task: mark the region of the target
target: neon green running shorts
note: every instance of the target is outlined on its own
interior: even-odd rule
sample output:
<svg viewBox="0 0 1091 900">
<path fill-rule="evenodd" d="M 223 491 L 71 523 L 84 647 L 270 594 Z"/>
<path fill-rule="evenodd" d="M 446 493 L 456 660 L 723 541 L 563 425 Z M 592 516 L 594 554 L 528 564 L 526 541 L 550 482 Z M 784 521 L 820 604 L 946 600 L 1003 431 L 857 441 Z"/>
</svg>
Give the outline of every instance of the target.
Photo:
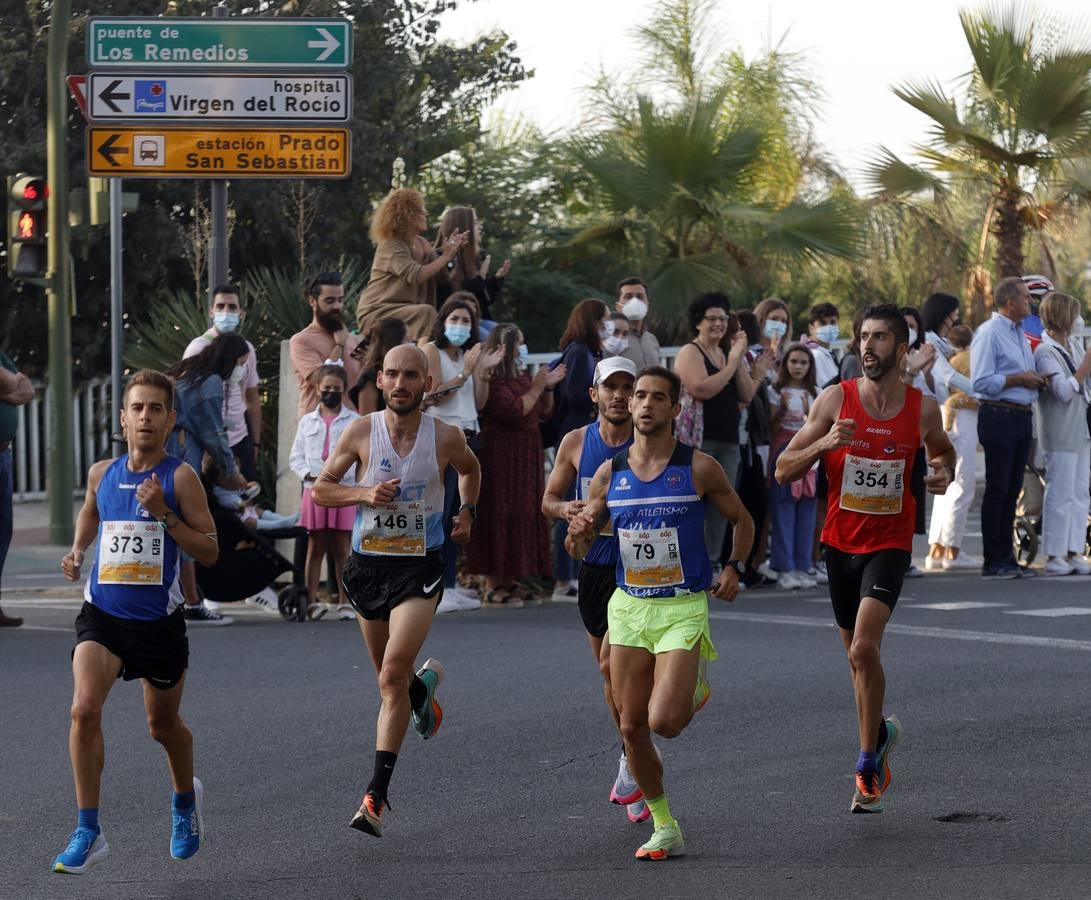
<svg viewBox="0 0 1091 900">
<path fill-rule="evenodd" d="M 643 648 L 654 655 L 674 650 L 690 650 L 699 639 L 701 643 L 700 656 L 707 660 L 717 660 L 718 654 L 711 640 L 708 613 L 708 599 L 705 592 L 669 598 L 637 598 L 618 588 L 609 600 L 608 611 L 609 640 L 611 644 Z"/>
</svg>

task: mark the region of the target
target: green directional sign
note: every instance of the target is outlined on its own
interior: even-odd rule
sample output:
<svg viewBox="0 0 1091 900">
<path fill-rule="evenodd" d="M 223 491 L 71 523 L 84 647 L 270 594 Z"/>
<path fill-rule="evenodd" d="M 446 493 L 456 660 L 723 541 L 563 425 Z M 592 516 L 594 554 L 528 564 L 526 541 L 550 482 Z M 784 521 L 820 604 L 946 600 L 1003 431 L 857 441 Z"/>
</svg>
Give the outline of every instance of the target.
<svg viewBox="0 0 1091 900">
<path fill-rule="evenodd" d="M 352 63 L 352 21 L 343 19 L 297 18 L 142 18 L 132 17 L 116 18 L 94 17 L 89 20 L 87 32 L 87 62 L 91 68 L 192 69 L 345 69 Z"/>
</svg>

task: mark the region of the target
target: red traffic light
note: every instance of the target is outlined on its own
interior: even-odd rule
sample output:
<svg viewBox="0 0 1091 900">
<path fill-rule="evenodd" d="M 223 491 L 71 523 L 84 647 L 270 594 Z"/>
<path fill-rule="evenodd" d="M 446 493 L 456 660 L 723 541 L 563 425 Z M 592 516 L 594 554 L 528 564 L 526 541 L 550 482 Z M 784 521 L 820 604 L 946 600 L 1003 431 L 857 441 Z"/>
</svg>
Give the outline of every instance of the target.
<svg viewBox="0 0 1091 900">
<path fill-rule="evenodd" d="M 9 199 L 17 208 L 26 210 L 43 209 L 49 193 L 46 181 L 43 177 L 20 174 L 10 181 Z"/>
<path fill-rule="evenodd" d="M 14 235 L 14 239 L 20 241 L 35 241 L 39 240 L 43 237 L 42 230 L 42 221 L 40 213 L 36 213 L 33 211 L 23 211 L 18 217 L 16 234 Z"/>
</svg>

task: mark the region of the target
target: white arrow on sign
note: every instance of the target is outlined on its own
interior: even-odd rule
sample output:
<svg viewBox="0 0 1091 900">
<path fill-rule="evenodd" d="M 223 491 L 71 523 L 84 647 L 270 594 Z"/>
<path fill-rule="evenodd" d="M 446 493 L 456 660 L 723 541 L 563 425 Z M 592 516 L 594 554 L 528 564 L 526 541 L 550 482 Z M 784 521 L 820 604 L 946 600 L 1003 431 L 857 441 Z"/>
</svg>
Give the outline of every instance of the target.
<svg viewBox="0 0 1091 900">
<path fill-rule="evenodd" d="M 324 40 L 314 40 L 308 41 L 308 48 L 325 48 L 323 52 L 315 60 L 320 62 L 326 60 L 333 52 L 339 48 L 340 43 L 326 28 L 318 27 L 317 30 L 320 35 L 324 37 Z"/>
</svg>

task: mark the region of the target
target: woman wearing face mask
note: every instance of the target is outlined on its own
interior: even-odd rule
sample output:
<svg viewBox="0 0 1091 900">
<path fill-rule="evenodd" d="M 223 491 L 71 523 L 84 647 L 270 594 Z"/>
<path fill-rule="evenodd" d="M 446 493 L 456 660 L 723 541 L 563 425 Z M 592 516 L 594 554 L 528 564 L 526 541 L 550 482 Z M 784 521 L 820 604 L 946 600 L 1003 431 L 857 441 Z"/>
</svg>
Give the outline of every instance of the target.
<svg viewBox="0 0 1091 900">
<path fill-rule="evenodd" d="M 478 324 L 476 302 L 473 295 L 467 292 L 459 292 L 452 295 L 440 309 L 433 338 L 424 348 L 434 385 L 432 392 L 425 399 L 425 411 L 444 422 L 462 430 L 471 449 L 477 452 L 478 414 L 488 400 L 491 374 L 503 357 L 503 349 L 497 348 L 487 354 L 482 352 L 483 345 L 478 340 Z M 449 532 L 443 548 L 445 590 L 437 612 L 446 612 L 480 607 L 480 601 L 461 592 L 456 586 L 456 565 L 459 547 L 450 539 L 450 529 L 460 506 L 457 471 L 449 465 L 444 476 L 445 498 L 444 521 Z"/>
<path fill-rule="evenodd" d="M 745 360 L 748 348 L 746 334 L 731 317 L 729 299 L 721 293 L 706 293 L 697 297 L 688 308 L 689 324 L 696 337 L 680 349 L 674 366 L 686 393 L 702 404 L 703 436 L 699 449 L 715 458 L 723 468 L 730 484 L 734 485 L 740 461 L 739 435 L 741 410 L 751 402 L 756 389 Z M 726 520 L 709 505 L 705 518 L 705 538 L 706 550 L 715 572 L 720 565 L 726 531 Z"/>
<path fill-rule="evenodd" d="M 505 260 L 490 276 L 491 258 L 482 248 L 483 225 L 472 207 L 452 207 L 445 212 L 441 220 L 435 244 L 435 253 L 441 253 L 446 242 L 455 235 L 466 234 L 468 239 L 447 263 L 444 276 L 437 278 L 437 303 L 441 305 L 456 292 L 470 292 L 477 302 L 482 335 L 486 335 L 495 325 L 493 311 L 500 298 L 505 278 L 511 269 L 511 260 Z"/>
<path fill-rule="evenodd" d="M 354 518 L 354 508 L 328 508 L 317 506 L 311 496 L 313 485 L 331 451 L 336 445 L 343 431 L 359 415 L 341 403 L 348 386 L 344 367 L 324 364 L 317 372 L 320 403 L 316 409 L 300 418 L 290 454 L 289 467 L 303 482 L 300 524 L 309 531 L 305 578 L 309 599 L 308 614 L 311 619 L 319 619 L 328 612 L 335 612 L 339 620 L 354 620 L 356 616 L 345 593 L 342 576 L 344 565 L 350 550 L 350 539 Z M 331 601 L 337 591 L 338 603 L 319 603 L 317 599 L 322 565 L 328 554 L 333 556 L 336 586 L 328 585 Z M 355 485 L 355 467 L 351 467 L 340 482 L 346 485 Z"/>
<path fill-rule="evenodd" d="M 621 313 L 612 313 L 609 318 L 614 327 L 613 333 L 602 341 L 604 357 L 625 355 L 631 344 L 630 327 L 630 322 L 626 315 Z"/>
<path fill-rule="evenodd" d="M 551 570 L 547 523 L 538 508 L 545 487 L 544 452 L 538 424 L 552 413 L 555 388 L 567 375 L 563 362 L 552 368 L 542 367 L 532 378 L 526 368 L 527 351 L 521 330 L 515 324 L 500 324 L 490 333 L 482 351 L 487 357 L 499 349 L 502 355 L 492 374 L 488 399 L 480 414 L 480 456 L 482 479 L 474 539 L 469 546 L 467 571 L 485 576 L 484 606 L 518 607 L 536 598 L 519 588 L 517 578 L 547 576 Z"/>
<path fill-rule="evenodd" d="M 183 360 L 166 372 L 176 381 L 174 404 L 177 420 L 166 444 L 167 453 L 184 459 L 196 472 L 202 471 L 202 455 L 207 452 L 220 473 L 220 486 L 233 489 L 246 489 L 249 483 L 239 470 L 230 446 L 222 414 L 226 384 L 240 384 L 245 375 L 249 349 L 246 341 L 238 334 L 228 333 L 216 337 L 199 353 Z M 185 599 L 184 619 L 191 624 L 228 625 L 234 620 L 205 608 L 197 586 L 194 561 L 183 553 L 179 568 L 179 579 Z"/>
</svg>

